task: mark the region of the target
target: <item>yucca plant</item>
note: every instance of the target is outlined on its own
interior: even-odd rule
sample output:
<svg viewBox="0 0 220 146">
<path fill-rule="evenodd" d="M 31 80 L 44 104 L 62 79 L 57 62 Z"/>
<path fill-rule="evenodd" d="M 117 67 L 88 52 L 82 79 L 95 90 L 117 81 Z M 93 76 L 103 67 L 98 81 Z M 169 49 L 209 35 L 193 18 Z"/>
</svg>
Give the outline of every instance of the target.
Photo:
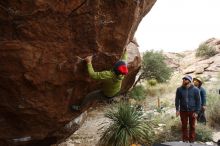
<svg viewBox="0 0 220 146">
<path fill-rule="evenodd" d="M 134 143 L 145 144 L 150 144 L 152 140 L 153 134 L 153 129 L 151 128 L 151 124 L 144 120 L 142 112 L 137 110 L 136 108 L 132 106 L 128 103 L 120 103 L 116 105 L 112 108 L 112 109 L 106 112 L 105 117 L 110 118 L 111 122 L 108 128 L 103 132 L 101 137 L 99 143 L 102 146 L 129 146 Z"/>
</svg>

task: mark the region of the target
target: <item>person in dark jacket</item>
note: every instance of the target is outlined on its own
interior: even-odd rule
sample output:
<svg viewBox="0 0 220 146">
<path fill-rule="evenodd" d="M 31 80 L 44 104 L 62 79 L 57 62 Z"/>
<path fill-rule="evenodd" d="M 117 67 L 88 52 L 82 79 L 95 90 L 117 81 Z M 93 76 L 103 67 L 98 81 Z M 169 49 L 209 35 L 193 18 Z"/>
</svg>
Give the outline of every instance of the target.
<svg viewBox="0 0 220 146">
<path fill-rule="evenodd" d="M 205 109 L 206 111 L 206 92 L 204 88 L 202 87 L 202 83 L 203 83 L 201 78 L 197 77 L 198 78 L 193 78 L 193 82 L 195 86 L 199 88 L 200 92 L 201 100 L 201 108 L 199 113 L 197 119 L 198 122 L 206 124 Z"/>
<path fill-rule="evenodd" d="M 176 94 L 175 102 L 176 112 L 176 116 L 178 116 L 180 115 L 182 126 L 182 138 L 183 142 L 188 142 L 188 141 L 192 143 L 195 141 L 195 125 L 196 119 L 200 110 L 201 103 L 200 98 L 201 100 L 199 89 L 192 84 L 192 77 L 188 75 L 186 75 L 186 76 L 182 78 L 182 86 L 178 88 L 177 87 Z M 187 127 L 189 121 L 189 131 Z"/>
</svg>

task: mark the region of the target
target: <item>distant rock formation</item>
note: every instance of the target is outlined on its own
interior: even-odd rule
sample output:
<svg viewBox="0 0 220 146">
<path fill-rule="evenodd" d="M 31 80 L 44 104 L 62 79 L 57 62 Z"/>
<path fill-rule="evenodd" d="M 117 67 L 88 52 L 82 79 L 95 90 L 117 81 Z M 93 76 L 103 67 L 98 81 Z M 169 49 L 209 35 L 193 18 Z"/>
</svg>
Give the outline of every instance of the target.
<svg viewBox="0 0 220 146">
<path fill-rule="evenodd" d="M 114 63 L 118 60 L 122 53 L 124 48 L 128 43 L 129 63 L 129 74 L 123 84 L 123 92 L 130 88 L 140 67 L 140 55 L 135 44 L 132 40 L 138 25 L 143 17 L 150 11 L 156 0 L 61 0 L 44 0 L 26 1 L 4 0 L 0 2 L 0 126 L 0 145 L 35 145 L 42 146 L 57 142 L 68 136 L 76 130 L 78 125 L 72 122 L 81 113 L 74 113 L 69 110 L 69 105 L 74 103 L 76 104 L 82 101 L 83 97 L 89 92 L 99 88 L 100 84 L 90 78 L 86 70 L 85 63 L 82 59 L 88 55 L 94 55 L 93 60 L 95 70 L 100 71 L 106 69 L 110 69 Z"/>
<path fill-rule="evenodd" d="M 204 42 L 204 43 L 209 45 L 215 48 L 218 53 L 214 56 L 209 58 L 202 58 L 198 57 L 198 58 L 195 57 L 196 51 L 196 50 L 189 51 L 185 51 L 180 53 L 164 53 L 167 59 L 167 64 L 171 67 L 180 72 L 184 74 L 193 74 L 197 76 L 199 75 L 202 76 L 207 80 L 215 80 L 215 79 L 218 75 L 220 71 L 220 40 L 215 38 L 211 38 Z"/>
<path fill-rule="evenodd" d="M 216 51 L 220 53 L 220 39 L 212 38 L 211 38 L 206 41 L 204 43 L 210 46 L 213 46 L 216 50 Z"/>
</svg>

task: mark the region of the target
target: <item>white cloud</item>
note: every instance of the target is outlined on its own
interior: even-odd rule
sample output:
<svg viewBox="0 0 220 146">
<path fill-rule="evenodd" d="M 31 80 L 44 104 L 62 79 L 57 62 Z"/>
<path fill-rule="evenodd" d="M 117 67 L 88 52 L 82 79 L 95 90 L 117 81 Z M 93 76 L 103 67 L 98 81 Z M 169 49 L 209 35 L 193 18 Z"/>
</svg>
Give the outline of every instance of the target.
<svg viewBox="0 0 220 146">
<path fill-rule="evenodd" d="M 141 22 L 135 35 L 140 46 L 140 51 L 142 52 L 146 50 L 154 49 L 159 50 L 163 49 L 165 51 L 179 52 L 179 51 L 196 49 L 201 42 L 213 37 L 220 38 L 220 19 L 218 19 L 220 12 L 220 0 L 157 0 L 157 1 L 149 13 L 145 16 Z"/>
</svg>

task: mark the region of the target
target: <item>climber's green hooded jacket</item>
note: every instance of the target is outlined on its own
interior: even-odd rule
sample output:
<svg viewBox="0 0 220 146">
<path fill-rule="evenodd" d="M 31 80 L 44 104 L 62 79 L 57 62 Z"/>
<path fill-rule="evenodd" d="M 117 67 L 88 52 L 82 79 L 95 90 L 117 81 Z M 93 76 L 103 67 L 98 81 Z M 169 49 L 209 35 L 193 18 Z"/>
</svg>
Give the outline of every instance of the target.
<svg viewBox="0 0 220 146">
<path fill-rule="evenodd" d="M 124 79 L 124 75 L 116 75 L 113 70 L 107 71 L 95 72 L 93 68 L 92 63 L 87 63 L 88 72 L 91 78 L 92 77 L 93 79 L 102 80 L 103 82 L 102 89 L 101 89 L 104 95 L 108 97 L 112 97 L 116 95 L 120 90 L 121 88 L 122 80 Z M 125 52 L 121 58 L 121 60 L 125 61 L 126 63 L 127 59 L 127 53 Z"/>
</svg>

